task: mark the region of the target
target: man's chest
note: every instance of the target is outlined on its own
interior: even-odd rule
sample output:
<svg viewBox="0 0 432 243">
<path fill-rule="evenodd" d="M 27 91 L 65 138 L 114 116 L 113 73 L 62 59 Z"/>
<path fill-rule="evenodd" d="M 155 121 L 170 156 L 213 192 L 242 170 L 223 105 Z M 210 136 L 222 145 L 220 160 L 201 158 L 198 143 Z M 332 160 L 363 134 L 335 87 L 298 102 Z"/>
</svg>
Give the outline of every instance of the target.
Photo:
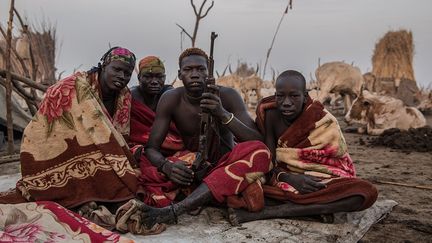
<svg viewBox="0 0 432 243">
<path fill-rule="evenodd" d="M 174 120 L 177 128 L 180 132 L 180 133 L 184 135 L 189 135 L 187 136 L 198 134 L 200 129 L 201 113 L 201 108 L 198 106 L 179 104 L 178 108 L 174 113 Z"/>
</svg>

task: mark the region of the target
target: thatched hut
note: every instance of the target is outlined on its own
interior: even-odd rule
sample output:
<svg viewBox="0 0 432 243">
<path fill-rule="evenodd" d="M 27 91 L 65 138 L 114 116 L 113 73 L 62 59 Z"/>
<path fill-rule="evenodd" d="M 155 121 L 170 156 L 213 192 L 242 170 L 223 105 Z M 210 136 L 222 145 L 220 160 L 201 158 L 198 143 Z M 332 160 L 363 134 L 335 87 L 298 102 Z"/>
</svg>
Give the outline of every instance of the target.
<svg viewBox="0 0 432 243">
<path fill-rule="evenodd" d="M 403 30 L 397 31 L 389 31 L 380 39 L 376 45 L 372 59 L 373 68 L 372 73 L 376 78 L 374 87 L 376 92 L 384 93 L 402 99 L 406 104 L 411 105 L 414 94 L 418 89 L 415 79 L 413 67 L 413 59 L 414 51 L 413 36 L 411 31 Z"/>
<path fill-rule="evenodd" d="M 22 30 L 20 36 L 12 38 L 12 48 L 15 48 L 16 52 L 12 52 L 11 59 L 12 70 L 11 71 L 25 77 L 33 79 L 38 83 L 49 85 L 55 84 L 56 80 L 55 74 L 56 70 L 55 65 L 56 33 L 56 29 L 53 27 L 42 25 L 42 31 L 34 30 L 36 28 L 29 28 L 28 32 Z M 0 60 L 0 68 L 4 68 L 4 64 L 2 64 L 3 56 L 6 52 L 6 42 L 2 35 L 0 37 Z M 34 63 L 36 72 L 34 75 L 33 71 L 33 63 Z M 33 55 L 33 61 L 31 60 L 30 49 Z M 18 54 L 20 58 L 18 58 L 16 54 Z"/>
</svg>

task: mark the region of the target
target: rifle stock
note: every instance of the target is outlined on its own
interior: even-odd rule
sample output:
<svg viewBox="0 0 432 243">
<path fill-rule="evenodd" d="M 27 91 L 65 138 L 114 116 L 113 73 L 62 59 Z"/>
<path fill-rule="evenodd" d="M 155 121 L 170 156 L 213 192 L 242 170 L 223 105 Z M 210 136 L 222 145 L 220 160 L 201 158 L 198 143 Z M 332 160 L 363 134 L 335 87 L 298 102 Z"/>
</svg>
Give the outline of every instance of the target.
<svg viewBox="0 0 432 243">
<path fill-rule="evenodd" d="M 199 141 L 198 151 L 195 160 L 192 165 L 192 169 L 195 173 L 200 169 L 201 165 L 208 160 L 209 152 L 209 139 L 211 136 L 211 125 L 213 121 L 212 116 L 207 112 L 202 111 L 201 114 L 200 128 Z M 213 75 L 214 69 L 214 61 L 213 56 L 214 46 L 214 42 L 218 35 L 214 32 L 212 32 L 211 37 L 210 52 L 208 64 L 208 76 L 206 82 L 206 86 L 204 92 L 208 92 L 212 90 L 207 90 L 207 84 L 215 84 L 214 73 Z M 206 167 L 201 170 L 202 173 L 196 173 L 196 177 L 199 181 L 203 175 L 206 171 Z"/>
</svg>

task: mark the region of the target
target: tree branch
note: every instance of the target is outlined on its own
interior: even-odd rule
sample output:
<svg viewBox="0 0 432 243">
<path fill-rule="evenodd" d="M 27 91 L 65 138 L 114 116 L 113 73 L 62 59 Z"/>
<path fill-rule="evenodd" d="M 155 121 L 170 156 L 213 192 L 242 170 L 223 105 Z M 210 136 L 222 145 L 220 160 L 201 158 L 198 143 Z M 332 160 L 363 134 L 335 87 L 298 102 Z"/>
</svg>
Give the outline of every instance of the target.
<svg viewBox="0 0 432 243">
<path fill-rule="evenodd" d="M 201 14 L 204 6 L 207 0 L 204 0 L 201 5 L 200 7 L 198 16 L 201 17 Z"/>
<path fill-rule="evenodd" d="M 212 1 L 212 3 L 205 13 L 206 14 L 202 15 L 202 17 L 200 18 L 202 18 L 206 17 L 210 10 L 214 5 L 214 1 Z"/>
<path fill-rule="evenodd" d="M 189 37 L 192 41 L 192 36 L 180 25 L 177 23 L 175 24 Z"/>
<path fill-rule="evenodd" d="M 190 2 L 193 8 L 194 12 L 196 16 L 199 16 L 198 11 L 197 13 L 196 7 L 193 2 L 193 0 L 190 0 Z"/>
<path fill-rule="evenodd" d="M 21 27 L 25 27 L 23 26 L 25 25 L 23 20 L 22 19 L 20 15 L 14 6 L 13 12 L 14 11 L 16 16 L 17 16 L 19 21 L 21 25 Z"/>
<path fill-rule="evenodd" d="M 29 86 L 42 91 L 45 92 L 48 88 L 47 86 L 37 83 L 34 81 L 28 78 L 22 76 L 18 74 L 11 72 L 11 75 L 12 79 L 20 81 Z M 5 77 L 7 72 L 5 71 L 7 70 L 0 69 L 0 76 Z"/>
</svg>

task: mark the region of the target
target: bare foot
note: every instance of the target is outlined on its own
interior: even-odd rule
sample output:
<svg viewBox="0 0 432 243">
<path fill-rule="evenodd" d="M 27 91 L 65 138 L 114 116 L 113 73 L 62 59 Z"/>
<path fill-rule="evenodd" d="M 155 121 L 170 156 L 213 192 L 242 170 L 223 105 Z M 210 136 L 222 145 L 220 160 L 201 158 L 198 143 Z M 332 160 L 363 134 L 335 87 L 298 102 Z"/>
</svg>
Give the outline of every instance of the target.
<svg viewBox="0 0 432 243">
<path fill-rule="evenodd" d="M 176 215 L 174 215 L 174 212 L 170 206 L 162 208 L 155 208 L 147 205 L 142 202 L 139 202 L 138 207 L 142 222 L 146 227 L 150 228 L 157 223 L 174 223 L 176 219 Z"/>
<path fill-rule="evenodd" d="M 116 213 L 116 223 L 115 227 L 118 231 L 123 233 L 130 232 L 134 234 L 147 235 L 153 234 L 157 234 L 165 230 L 167 226 L 162 222 L 169 222 L 171 218 L 169 212 L 164 212 L 165 208 L 159 209 L 148 206 L 142 202 L 136 199 L 132 199 L 118 209 Z"/>
<path fill-rule="evenodd" d="M 238 219 L 237 212 L 238 210 L 239 212 L 239 210 L 231 208 L 228 208 L 228 219 L 229 223 L 233 226 L 239 226 L 241 225 Z"/>
</svg>

